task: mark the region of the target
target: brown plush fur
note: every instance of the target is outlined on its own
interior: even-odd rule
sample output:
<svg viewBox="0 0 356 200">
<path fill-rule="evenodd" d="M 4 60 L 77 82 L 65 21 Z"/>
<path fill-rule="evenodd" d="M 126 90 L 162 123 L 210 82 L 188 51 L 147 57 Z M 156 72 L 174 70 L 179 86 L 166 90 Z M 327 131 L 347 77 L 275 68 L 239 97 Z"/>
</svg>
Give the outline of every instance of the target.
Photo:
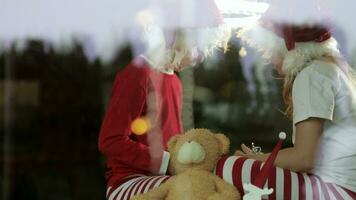
<svg viewBox="0 0 356 200">
<path fill-rule="evenodd" d="M 171 155 L 170 172 L 175 175 L 166 182 L 157 188 L 155 188 L 145 194 L 135 196 L 132 200 L 240 200 L 241 198 L 239 193 L 235 187 L 213 174 L 212 172 L 219 158 L 224 154 L 228 154 L 230 142 L 228 138 L 222 134 L 215 134 L 207 129 L 193 129 L 184 134 L 171 138 L 168 144 L 168 149 Z M 177 161 L 177 155 L 180 148 L 186 141 L 194 141 L 200 144 L 203 148 L 205 152 L 205 159 L 199 163 L 193 164 L 182 164 Z"/>
</svg>

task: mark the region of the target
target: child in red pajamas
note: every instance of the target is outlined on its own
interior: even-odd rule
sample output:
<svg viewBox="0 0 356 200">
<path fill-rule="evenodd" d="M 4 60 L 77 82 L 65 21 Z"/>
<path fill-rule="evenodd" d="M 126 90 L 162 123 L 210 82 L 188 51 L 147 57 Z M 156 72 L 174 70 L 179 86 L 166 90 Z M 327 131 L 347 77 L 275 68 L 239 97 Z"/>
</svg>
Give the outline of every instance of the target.
<svg viewBox="0 0 356 200">
<path fill-rule="evenodd" d="M 163 183 L 169 176 L 165 176 L 169 162 L 169 153 L 165 151 L 168 140 L 173 136 L 184 132 L 181 119 L 182 105 L 182 88 L 180 80 L 174 72 L 182 70 L 186 67 L 200 63 L 213 48 L 226 46 L 229 31 L 222 26 L 222 18 L 217 11 L 214 1 L 202 1 L 208 4 L 198 9 L 209 13 L 210 21 L 200 15 L 198 19 L 205 20 L 201 23 L 185 25 L 188 29 L 173 30 L 151 25 L 145 28 L 144 36 L 147 48 L 121 71 L 117 73 L 112 89 L 111 98 L 101 129 L 99 137 L 99 149 L 107 158 L 107 199 L 129 199 L 135 194 L 142 193 Z M 139 124 L 137 120 L 141 120 L 141 125 L 148 129 L 133 135 L 134 130 L 141 127 L 134 127 Z M 205 36 L 206 41 L 202 42 Z"/>
<path fill-rule="evenodd" d="M 109 187 L 108 192 L 114 192 L 115 190 L 110 188 L 116 188 L 128 179 L 134 175 L 149 174 L 165 174 L 168 164 L 169 158 L 169 154 L 164 151 L 167 140 L 173 135 L 178 134 L 183 132 L 181 120 L 182 90 L 179 78 L 174 74 L 163 73 L 151 68 L 147 60 L 143 57 L 138 57 L 123 70 L 117 74 L 112 91 L 112 97 L 101 129 L 99 143 L 99 148 L 108 158 L 107 165 L 109 169 L 107 173 L 108 185 Z M 138 135 L 132 134 L 131 125 L 134 120 L 147 115 L 148 109 L 147 100 L 149 93 L 157 98 L 155 102 L 157 105 L 156 116 L 161 126 L 162 137 L 155 136 L 159 142 L 156 146 L 149 145 L 147 134 L 143 135 Z M 165 99 L 169 97 L 169 100 Z"/>
</svg>

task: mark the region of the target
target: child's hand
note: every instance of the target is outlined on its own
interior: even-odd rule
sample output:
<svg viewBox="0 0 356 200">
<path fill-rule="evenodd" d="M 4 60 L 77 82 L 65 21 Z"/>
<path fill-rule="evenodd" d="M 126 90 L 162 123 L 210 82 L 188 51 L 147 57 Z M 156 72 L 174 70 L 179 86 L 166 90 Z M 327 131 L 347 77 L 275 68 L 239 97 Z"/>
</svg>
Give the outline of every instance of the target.
<svg viewBox="0 0 356 200">
<path fill-rule="evenodd" d="M 241 150 L 239 150 L 235 151 L 234 155 L 237 156 L 241 156 L 250 158 L 254 156 L 255 154 L 251 149 L 244 144 L 241 145 Z"/>
<path fill-rule="evenodd" d="M 265 154 L 261 151 L 261 147 L 257 146 L 254 146 L 253 142 L 252 144 L 252 148 L 247 147 L 245 144 L 242 144 L 241 146 L 241 150 L 237 150 L 234 154 L 235 156 L 239 156 L 246 157 L 250 159 L 253 159 L 258 160 L 263 162 L 268 158 L 269 154 Z"/>
</svg>

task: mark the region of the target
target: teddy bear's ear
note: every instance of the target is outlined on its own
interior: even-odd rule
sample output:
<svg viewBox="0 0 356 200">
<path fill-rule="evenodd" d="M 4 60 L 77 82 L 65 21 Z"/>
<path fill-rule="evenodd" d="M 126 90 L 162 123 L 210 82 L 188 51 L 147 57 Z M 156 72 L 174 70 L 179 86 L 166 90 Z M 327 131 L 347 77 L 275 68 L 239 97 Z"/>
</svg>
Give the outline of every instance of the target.
<svg viewBox="0 0 356 200">
<path fill-rule="evenodd" d="M 176 135 L 172 137 L 169 139 L 169 140 L 167 145 L 168 149 L 169 152 L 173 152 L 174 146 L 175 146 L 177 142 L 179 137 L 180 137 L 180 135 Z"/>
<path fill-rule="evenodd" d="M 230 141 L 224 134 L 218 133 L 220 134 L 215 134 L 215 136 L 221 145 L 221 151 L 223 155 L 226 154 L 230 153 L 229 152 L 230 145 Z"/>
</svg>

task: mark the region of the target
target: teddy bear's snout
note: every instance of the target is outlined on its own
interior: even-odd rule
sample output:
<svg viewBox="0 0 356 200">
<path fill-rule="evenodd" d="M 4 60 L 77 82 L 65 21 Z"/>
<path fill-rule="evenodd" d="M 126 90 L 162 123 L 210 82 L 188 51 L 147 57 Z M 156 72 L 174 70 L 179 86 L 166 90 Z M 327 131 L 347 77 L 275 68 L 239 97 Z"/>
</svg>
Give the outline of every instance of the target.
<svg viewBox="0 0 356 200">
<path fill-rule="evenodd" d="M 206 153 L 203 147 L 198 143 L 192 140 L 189 140 L 182 145 L 178 152 L 177 159 L 181 164 L 186 164 L 199 163 L 205 159 L 205 155 Z"/>
</svg>

